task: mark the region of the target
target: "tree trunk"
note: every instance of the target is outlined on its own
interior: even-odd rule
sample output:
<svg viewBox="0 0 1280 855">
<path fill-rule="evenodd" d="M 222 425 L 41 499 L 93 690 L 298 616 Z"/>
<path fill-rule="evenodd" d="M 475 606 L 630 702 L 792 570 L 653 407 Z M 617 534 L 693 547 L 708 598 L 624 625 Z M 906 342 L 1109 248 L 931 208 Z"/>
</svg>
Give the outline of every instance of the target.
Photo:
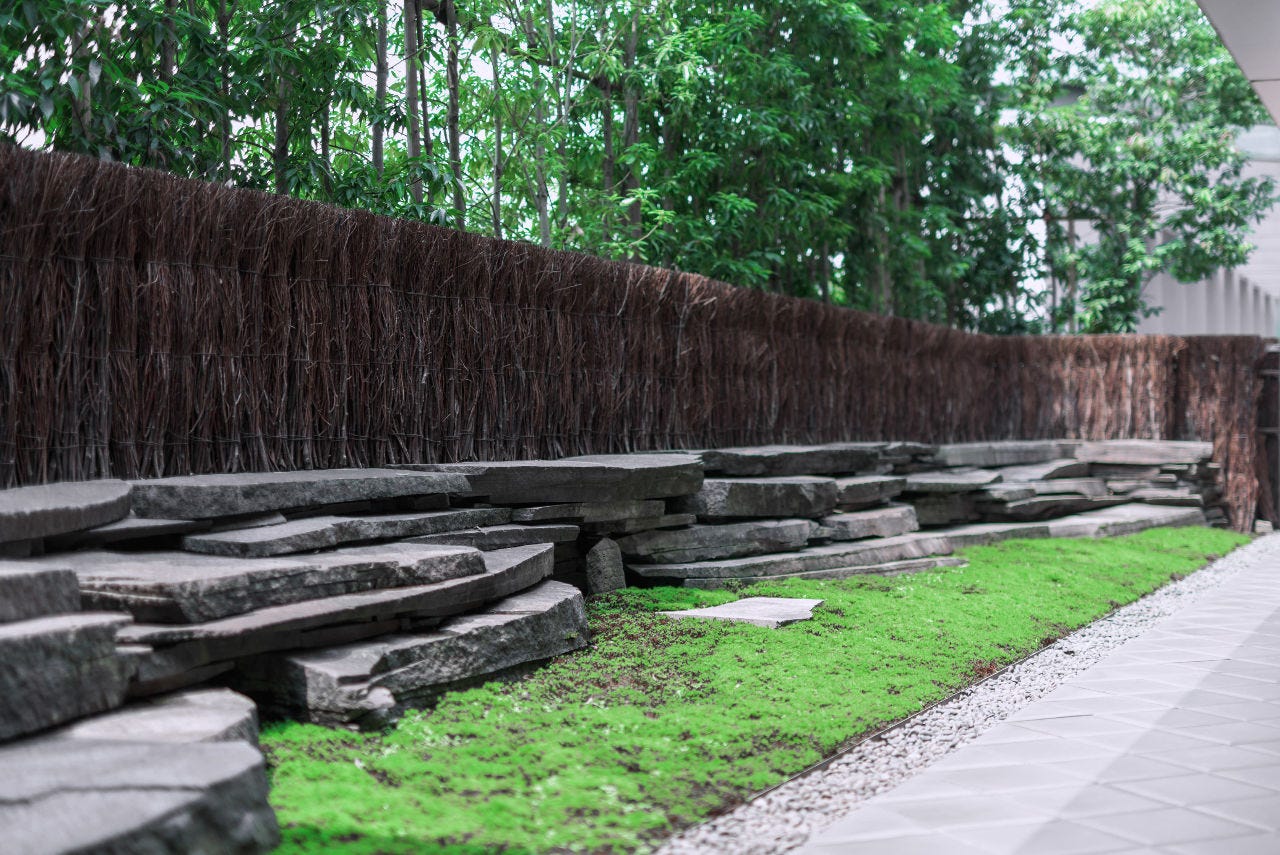
<svg viewBox="0 0 1280 855">
<path fill-rule="evenodd" d="M 282 68 L 279 73 L 276 92 L 274 144 L 273 151 L 273 169 L 276 194 L 287 195 L 289 191 L 287 171 L 288 166 L 290 133 L 289 120 L 289 112 L 291 89 L 290 81 L 292 69 Z M 293 42 L 292 37 L 285 37 L 285 46 L 291 49 Z"/>
<path fill-rule="evenodd" d="M 631 73 L 636 63 L 639 37 L 639 10 L 637 6 L 633 12 L 624 50 L 624 114 L 623 147 L 628 152 L 638 143 L 639 129 L 639 93 Z M 624 193 L 630 202 L 628 206 L 628 220 L 630 227 L 630 238 L 634 243 L 632 254 L 633 260 L 640 260 L 638 242 L 643 238 L 643 213 L 638 194 L 640 181 L 633 161 L 627 168 L 624 180 Z"/>
<path fill-rule="evenodd" d="M 534 93 L 534 132 L 535 136 L 534 157 L 535 189 L 534 197 L 539 229 L 539 243 L 545 247 L 550 247 L 552 242 L 549 212 L 549 194 L 547 181 L 545 136 L 543 132 L 545 119 L 544 98 L 544 87 L 540 77 Z M 530 51 L 535 51 L 538 39 L 537 31 L 531 13 L 522 20 Z"/>
<path fill-rule="evenodd" d="M 224 181 L 229 181 L 231 177 L 231 162 L 232 152 L 230 108 L 230 65 L 231 47 L 229 41 L 229 28 L 231 13 L 227 0 L 219 0 L 219 7 L 217 25 L 221 51 L 220 72 L 220 88 L 221 112 L 219 116 L 220 152 L 220 164 L 219 177 Z"/>
<path fill-rule="evenodd" d="M 447 62 L 448 109 L 447 118 L 449 158 L 453 182 L 453 204 L 455 211 L 455 226 L 460 231 L 466 231 L 466 215 L 460 147 L 460 130 L 459 123 L 460 105 L 459 38 L 455 0 L 446 0 Z"/>
<path fill-rule="evenodd" d="M 377 19 L 375 109 L 377 115 L 372 127 L 372 148 L 371 157 L 376 176 L 381 179 L 384 173 L 384 146 L 385 126 L 382 118 L 386 108 L 388 73 L 388 27 L 387 10 L 384 0 L 377 0 Z"/>
<path fill-rule="evenodd" d="M 500 67 L 499 52 L 496 45 L 490 45 L 490 55 L 493 77 L 494 100 L 493 104 L 494 126 L 494 148 L 491 211 L 493 235 L 500 240 L 503 236 L 502 217 L 502 181 L 504 165 L 503 138 L 503 113 L 504 109 Z"/>
<path fill-rule="evenodd" d="M 602 188 L 606 198 L 601 219 L 603 242 L 607 243 L 612 240 L 612 203 L 608 197 L 612 197 L 616 191 L 615 176 L 614 122 L 611 84 L 606 81 L 602 88 L 602 135 L 603 139 L 602 178 Z"/>
<path fill-rule="evenodd" d="M 403 25 L 405 52 L 406 82 L 406 109 L 408 122 L 406 155 L 411 162 L 409 168 L 411 197 L 415 203 L 421 204 L 423 200 L 423 187 L 420 171 L 421 145 L 419 116 L 418 65 L 420 58 L 417 41 L 419 30 L 416 0 L 404 0 Z"/>
</svg>

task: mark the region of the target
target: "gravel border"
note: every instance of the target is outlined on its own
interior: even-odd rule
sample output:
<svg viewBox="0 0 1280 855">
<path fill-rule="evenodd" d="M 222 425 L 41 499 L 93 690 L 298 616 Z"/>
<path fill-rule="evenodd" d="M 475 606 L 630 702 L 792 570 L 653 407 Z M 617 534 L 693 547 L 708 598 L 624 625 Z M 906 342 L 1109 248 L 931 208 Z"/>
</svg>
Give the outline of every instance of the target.
<svg viewBox="0 0 1280 855">
<path fill-rule="evenodd" d="M 710 852 L 749 855 L 784 852 L 801 846 L 808 838 L 852 812 L 858 803 L 895 787 L 1027 705 L 1043 697 L 1067 679 L 1082 672 L 1130 640 L 1248 566 L 1265 561 L 1280 561 L 1280 534 L 1260 538 L 1179 581 L 1167 585 L 1060 640 L 986 680 L 861 743 L 843 755 L 766 793 L 730 812 L 672 838 L 657 851 L 662 855 L 685 855 Z"/>
</svg>

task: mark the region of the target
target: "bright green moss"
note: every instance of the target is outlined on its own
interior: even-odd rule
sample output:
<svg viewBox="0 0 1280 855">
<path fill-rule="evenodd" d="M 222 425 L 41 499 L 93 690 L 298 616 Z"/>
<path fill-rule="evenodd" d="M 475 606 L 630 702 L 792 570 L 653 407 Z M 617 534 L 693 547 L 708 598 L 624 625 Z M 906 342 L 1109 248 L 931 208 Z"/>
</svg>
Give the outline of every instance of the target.
<svg viewBox="0 0 1280 855">
<path fill-rule="evenodd" d="M 668 588 L 619 592 L 590 604 L 594 644 L 516 683 L 497 683 L 449 696 L 433 711 L 412 715 L 385 734 L 362 735 L 299 724 L 272 725 L 262 739 L 272 764 L 272 797 L 285 832 L 284 852 L 353 853 L 628 851 L 647 848 L 654 842 L 800 770 L 862 733 L 917 711 L 993 670 L 1247 542 L 1241 535 L 1201 527 L 1152 531 L 1117 539 L 1018 541 L 966 551 L 971 565 L 900 577 L 768 583 L 751 587 L 748 594 L 822 598 L 813 620 L 777 630 L 707 621 L 673 621 L 653 613 L 657 610 L 719 604 L 742 594 Z"/>
</svg>

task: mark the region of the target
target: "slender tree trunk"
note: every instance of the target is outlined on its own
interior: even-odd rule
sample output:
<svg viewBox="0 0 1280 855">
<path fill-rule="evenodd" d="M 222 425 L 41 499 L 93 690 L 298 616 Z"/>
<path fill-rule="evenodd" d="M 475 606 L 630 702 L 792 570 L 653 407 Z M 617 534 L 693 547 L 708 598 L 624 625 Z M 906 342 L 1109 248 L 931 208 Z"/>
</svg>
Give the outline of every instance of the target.
<svg viewBox="0 0 1280 855">
<path fill-rule="evenodd" d="M 624 114 L 623 147 L 628 152 L 638 143 L 639 129 L 639 92 L 630 73 L 634 68 L 637 57 L 639 34 L 639 6 L 634 8 L 624 50 Z M 643 213 L 638 196 L 640 181 L 633 161 L 628 167 L 624 179 L 624 192 L 630 201 L 627 209 L 631 240 L 636 242 L 631 256 L 635 261 L 640 259 L 638 242 L 643 238 Z"/>
<path fill-rule="evenodd" d="M 321 140 L 322 184 L 326 201 L 333 201 L 333 189 L 330 146 L 331 140 L 331 98 L 326 97 L 321 116 Z"/>
<path fill-rule="evenodd" d="M 544 99 L 545 87 L 539 75 L 534 94 L 534 167 L 535 189 L 534 197 L 539 229 L 539 243 L 545 247 L 550 247 L 552 242 L 549 211 L 549 195 L 547 179 L 545 133 L 545 116 Z M 537 29 L 531 13 L 524 17 L 522 22 L 530 51 L 535 51 L 538 41 Z M 541 75 L 536 68 L 533 73 Z"/>
<path fill-rule="evenodd" d="M 447 118 L 449 158 L 453 182 L 453 204 L 455 211 L 455 226 L 460 231 L 466 231 L 466 214 L 460 146 L 460 87 L 459 54 L 460 49 L 455 0 L 446 0 L 447 60 L 448 109 Z"/>
<path fill-rule="evenodd" d="M 386 108 L 388 76 L 388 21 L 385 0 L 377 0 L 377 19 L 375 109 L 377 115 L 372 127 L 372 146 L 371 157 L 376 176 L 381 179 L 384 173 L 384 148 L 385 126 L 382 118 Z"/>
<path fill-rule="evenodd" d="M 501 239 L 503 235 L 502 218 L 502 181 L 504 165 L 503 134 L 503 114 L 504 108 L 498 47 L 491 44 L 490 55 L 493 77 L 494 98 L 493 103 L 494 129 L 494 145 L 491 214 L 494 237 Z"/>
<path fill-rule="evenodd" d="M 176 25 L 174 20 L 178 4 L 177 0 L 164 0 L 164 13 L 163 34 L 161 46 L 160 79 L 166 84 L 171 84 L 176 73 L 177 39 Z"/>
<path fill-rule="evenodd" d="M 407 155 L 412 163 L 410 167 L 410 190 L 413 201 L 419 204 L 423 201 L 423 186 L 418 161 L 421 157 L 419 116 L 418 65 L 420 58 L 417 41 L 419 30 L 416 0 L 404 0 L 403 24 L 405 51 L 406 83 L 406 109 L 408 121 Z"/>
<path fill-rule="evenodd" d="M 607 199 L 616 192 L 615 175 L 614 125 L 612 85 L 606 80 L 601 88 L 602 102 L 602 135 L 603 153 L 601 169 L 602 175 L 602 189 L 606 197 L 606 201 L 601 219 L 603 242 L 607 243 L 612 240 L 612 202 Z"/>
<path fill-rule="evenodd" d="M 219 177 L 224 181 L 229 181 L 231 177 L 231 165 L 232 149 L 230 107 L 230 65 L 231 47 L 229 41 L 229 26 L 231 18 L 231 8 L 226 0 L 219 0 L 217 27 L 221 51 L 220 70 L 220 102 L 219 131 L 221 144 Z"/>
<path fill-rule="evenodd" d="M 418 60 L 417 64 L 418 90 L 420 94 L 421 124 L 421 151 L 428 161 L 434 163 L 434 146 L 431 132 L 429 90 L 427 84 L 425 68 L 431 31 L 427 26 L 423 11 L 429 8 L 442 24 L 444 12 L 437 1 L 430 8 L 421 0 L 415 0 L 416 10 Z M 426 192 L 429 203 L 433 195 L 429 186 Z"/>
<path fill-rule="evenodd" d="M 289 119 L 291 88 L 290 80 L 292 69 L 284 68 L 280 70 L 276 91 L 274 145 L 273 150 L 273 168 L 276 194 L 287 195 L 289 191 L 287 171 L 288 167 L 290 134 Z M 291 37 L 286 37 L 285 46 L 290 49 L 294 43 Z"/>
</svg>

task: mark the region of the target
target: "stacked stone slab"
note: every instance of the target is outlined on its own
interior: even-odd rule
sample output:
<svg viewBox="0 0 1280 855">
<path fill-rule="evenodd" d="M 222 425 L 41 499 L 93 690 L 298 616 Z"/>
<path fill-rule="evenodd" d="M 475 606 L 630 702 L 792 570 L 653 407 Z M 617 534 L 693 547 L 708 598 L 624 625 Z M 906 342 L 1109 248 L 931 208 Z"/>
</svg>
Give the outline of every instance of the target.
<svg viewBox="0 0 1280 855">
<path fill-rule="evenodd" d="M 0 744 L 0 828 L 4 828 L 4 851 L 25 853 L 238 851 L 246 853 L 271 851 L 280 838 L 268 797 L 263 758 L 256 748 L 256 711 L 251 701 L 224 690 L 189 699 L 167 699 L 144 710 L 123 703 L 138 661 L 121 653 L 117 638 L 131 620 L 119 612 L 81 611 L 81 594 L 75 569 L 39 559 L 0 560 Z M 88 528 L 112 524 L 129 513 L 129 486 L 120 482 L 95 482 L 0 492 L 0 540 L 23 543 L 22 552 L 42 552 L 44 538 L 66 537 Z M 216 738 L 219 744 L 191 745 Z"/>
</svg>

